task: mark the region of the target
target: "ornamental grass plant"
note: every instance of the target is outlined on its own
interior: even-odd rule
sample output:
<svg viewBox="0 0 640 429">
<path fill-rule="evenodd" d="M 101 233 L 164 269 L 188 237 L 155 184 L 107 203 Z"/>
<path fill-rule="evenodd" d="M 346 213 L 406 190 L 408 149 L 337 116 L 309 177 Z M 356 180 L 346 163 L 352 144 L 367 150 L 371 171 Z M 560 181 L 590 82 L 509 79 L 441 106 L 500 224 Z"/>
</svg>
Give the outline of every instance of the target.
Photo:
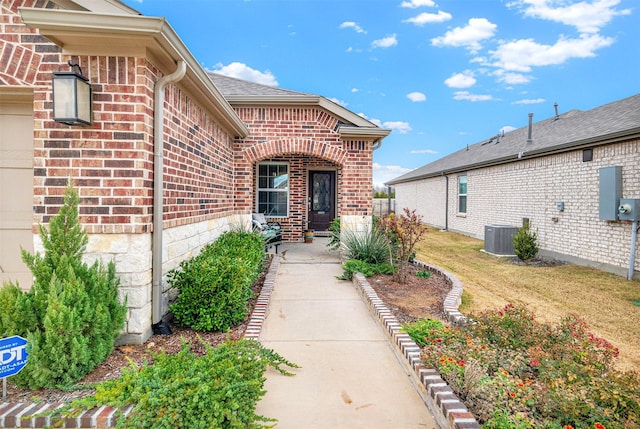
<svg viewBox="0 0 640 429">
<path fill-rule="evenodd" d="M 553 324 L 539 323 L 526 307 L 509 304 L 501 310 L 483 312 L 471 316 L 472 323 L 465 325 L 447 326 L 438 321 L 421 321 L 405 326 L 406 330 L 422 348 L 424 364 L 436 369 L 485 428 L 497 429 L 520 428 L 572 429 L 601 428 L 640 428 L 640 375 L 634 371 L 621 371 L 614 366 L 619 351 L 605 340 L 592 334 L 585 323 L 575 316 L 567 316 L 558 323 Z"/>
</svg>

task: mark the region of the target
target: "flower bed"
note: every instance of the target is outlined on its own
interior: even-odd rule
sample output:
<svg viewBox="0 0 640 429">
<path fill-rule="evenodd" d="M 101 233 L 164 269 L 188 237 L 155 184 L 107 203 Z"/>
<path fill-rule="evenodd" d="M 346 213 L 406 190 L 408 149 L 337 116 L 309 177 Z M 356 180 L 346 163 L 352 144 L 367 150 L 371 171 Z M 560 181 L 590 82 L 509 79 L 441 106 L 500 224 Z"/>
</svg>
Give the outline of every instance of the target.
<svg viewBox="0 0 640 429">
<path fill-rule="evenodd" d="M 640 428 L 640 378 L 636 372 L 622 372 L 613 367 L 618 351 L 607 341 L 590 333 L 586 324 L 574 316 L 568 316 L 556 325 L 539 324 L 526 308 L 509 305 L 499 312 L 487 312 L 473 316 L 471 323 L 449 327 L 437 320 L 424 320 L 405 326 L 409 334 L 422 348 L 422 356 L 425 366 L 436 368 L 444 379 L 485 428 L 547 428 L 551 429 L 610 428 Z"/>
</svg>

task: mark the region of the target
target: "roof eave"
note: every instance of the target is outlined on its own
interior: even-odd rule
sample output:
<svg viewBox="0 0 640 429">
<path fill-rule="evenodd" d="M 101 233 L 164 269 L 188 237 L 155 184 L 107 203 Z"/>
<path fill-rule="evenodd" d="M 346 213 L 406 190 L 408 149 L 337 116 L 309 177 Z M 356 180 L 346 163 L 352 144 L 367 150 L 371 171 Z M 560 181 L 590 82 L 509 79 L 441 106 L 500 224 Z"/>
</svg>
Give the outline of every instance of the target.
<svg viewBox="0 0 640 429">
<path fill-rule="evenodd" d="M 64 9 L 88 11 L 102 13 L 125 13 L 129 14 L 140 15 L 140 12 L 128 6 L 122 2 L 117 0 L 54 0 L 52 1 Z"/>
<path fill-rule="evenodd" d="M 341 138 L 372 138 L 376 140 L 376 141 L 383 138 L 387 136 L 391 133 L 392 130 L 375 127 L 358 127 L 341 125 L 338 129 Z"/>
<path fill-rule="evenodd" d="M 201 96 L 200 100 L 203 104 L 224 127 L 236 137 L 245 138 L 249 133 L 247 126 L 243 123 L 169 24 L 164 18 L 122 14 L 101 14 L 83 11 L 56 10 L 32 8 L 19 8 L 22 20 L 29 27 L 38 29 L 40 34 L 62 48 L 64 53 L 70 55 L 105 55 L 147 57 L 166 74 L 174 71 L 179 60 L 183 60 L 187 65 L 187 72 L 185 77 L 180 83 L 196 97 Z"/>
<path fill-rule="evenodd" d="M 517 161 L 523 159 L 528 159 L 556 154 L 590 147 L 611 144 L 623 141 L 635 139 L 640 139 L 640 127 L 636 127 L 631 129 L 575 141 L 554 146 L 550 148 L 543 148 L 538 150 L 526 151 L 487 161 L 439 170 L 425 174 L 404 178 L 402 176 L 385 183 L 385 185 L 394 185 L 451 174 L 455 174 L 463 172 Z"/>
</svg>

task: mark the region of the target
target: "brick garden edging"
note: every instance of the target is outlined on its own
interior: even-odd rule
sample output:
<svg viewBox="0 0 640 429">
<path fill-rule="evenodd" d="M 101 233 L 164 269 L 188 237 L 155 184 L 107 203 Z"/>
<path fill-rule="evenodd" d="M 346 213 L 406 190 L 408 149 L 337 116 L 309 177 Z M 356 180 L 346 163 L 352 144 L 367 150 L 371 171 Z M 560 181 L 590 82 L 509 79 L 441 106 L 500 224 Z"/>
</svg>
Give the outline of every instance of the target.
<svg viewBox="0 0 640 429">
<path fill-rule="evenodd" d="M 361 273 L 353 275 L 353 283 L 367 303 L 373 316 L 377 318 L 397 351 L 404 359 L 420 389 L 421 396 L 432 413 L 441 428 L 458 429 L 480 429 L 481 427 L 473 415 L 458 398 L 448 384 L 442 378 L 436 369 L 427 368 L 422 364 L 420 347 L 402 330 L 401 325 L 397 319 L 379 297 L 373 288 Z M 448 320 L 454 323 L 464 322 L 467 318 L 458 311 L 463 289 L 461 282 L 453 275 L 434 266 L 416 260 L 415 264 L 432 272 L 442 274 L 448 279 L 452 286 L 444 302 L 444 311 Z"/>
<path fill-rule="evenodd" d="M 422 397 L 441 428 L 458 429 L 480 429 L 481 427 L 473 416 L 441 377 L 437 370 L 424 367 L 420 358 L 420 347 L 401 328 L 400 323 L 377 295 L 364 276 L 358 273 L 354 277 L 353 283 L 366 301 L 371 311 L 385 329 L 389 339 L 406 361 L 407 366 L 413 371 L 413 376 L 421 390 Z M 52 424 L 52 417 L 23 417 L 62 407 L 63 403 L 40 404 L 34 403 L 1 403 L 0 408 L 0 428 L 12 429 L 19 428 L 27 428 L 42 429 Z M 266 317 L 271 296 L 274 289 L 276 276 L 280 261 L 280 256 L 276 254 L 266 275 L 261 292 L 254 307 L 244 334 L 244 338 L 258 340 Z M 76 418 L 68 420 L 59 428 L 97 429 L 114 428 L 119 412 L 130 413 L 134 406 L 129 406 L 122 410 L 107 406 L 85 411 Z M 448 320 L 455 324 L 467 319 L 457 310 L 460 304 L 463 287 L 459 280 L 451 274 L 436 267 L 417 261 L 416 264 L 429 271 L 443 274 L 451 283 L 452 287 L 444 302 L 444 311 Z"/>
<path fill-rule="evenodd" d="M 0 428 L 10 429 L 21 428 L 43 429 L 52 425 L 56 417 L 27 417 L 62 407 L 65 403 L 34 403 L 30 402 L 18 403 L 8 403 L 2 402 L 0 406 Z M 280 256 L 275 254 L 264 280 L 263 287 L 255 305 L 243 338 L 258 340 L 266 315 L 271 295 L 274 288 L 276 274 L 280 263 Z M 78 417 L 68 420 L 61 425 L 55 427 L 64 428 L 91 429 L 106 429 L 115 427 L 117 419 L 121 414 L 127 415 L 133 410 L 133 404 L 121 410 L 110 406 L 104 406 L 82 412 Z"/>
</svg>

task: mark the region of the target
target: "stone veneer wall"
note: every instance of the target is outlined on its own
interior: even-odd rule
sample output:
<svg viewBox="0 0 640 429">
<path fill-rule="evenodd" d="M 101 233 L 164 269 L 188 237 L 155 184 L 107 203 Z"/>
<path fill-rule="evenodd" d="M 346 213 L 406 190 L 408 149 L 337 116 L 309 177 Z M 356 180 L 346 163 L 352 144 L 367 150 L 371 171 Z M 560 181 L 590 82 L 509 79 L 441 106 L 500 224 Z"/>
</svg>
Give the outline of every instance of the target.
<svg viewBox="0 0 640 429">
<path fill-rule="evenodd" d="M 630 221 L 603 221 L 599 219 L 599 168 L 609 166 L 622 165 L 623 198 L 640 198 L 640 140 L 593 147 L 593 161 L 583 163 L 581 150 L 574 151 L 468 171 L 467 214 L 457 213 L 457 175 L 449 175 L 448 229 L 484 239 L 484 225 L 495 224 L 521 226 L 524 218 L 530 219 L 532 227 L 537 230 L 541 253 L 587 265 L 593 265 L 623 275 L 628 270 L 631 230 Z M 444 210 L 445 178 L 438 177 L 396 185 L 397 210 L 403 207 L 416 208 L 416 201 L 420 201 L 418 210 L 428 224 L 444 228 Z M 636 253 L 635 270 L 640 270 L 640 255 Z M 564 212 L 556 209 L 556 202 L 564 202 Z"/>
</svg>

